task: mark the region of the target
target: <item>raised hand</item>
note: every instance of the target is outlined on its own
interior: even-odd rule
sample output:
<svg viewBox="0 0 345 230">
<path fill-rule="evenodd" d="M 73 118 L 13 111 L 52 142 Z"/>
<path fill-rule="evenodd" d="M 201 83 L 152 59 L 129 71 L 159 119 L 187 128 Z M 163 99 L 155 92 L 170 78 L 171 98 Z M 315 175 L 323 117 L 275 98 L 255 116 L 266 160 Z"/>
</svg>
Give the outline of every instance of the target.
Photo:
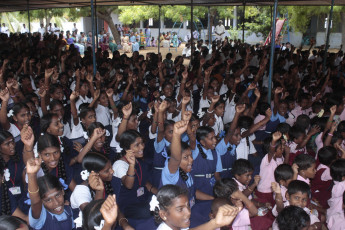
<svg viewBox="0 0 345 230">
<path fill-rule="evenodd" d="M 317 125 L 316 125 L 312 127 L 309 132 L 311 135 L 315 135 L 316 133 L 320 132 L 320 127 Z"/>
<path fill-rule="evenodd" d="M 282 136 L 282 133 L 278 131 L 276 132 L 274 132 L 272 136 L 273 141 L 275 141 L 275 142 L 279 140 Z"/>
<path fill-rule="evenodd" d="M 70 101 L 75 101 L 79 96 L 79 92 L 77 91 L 73 91 L 70 96 Z"/>
<path fill-rule="evenodd" d="M 334 105 L 330 108 L 331 115 L 333 115 L 334 116 L 336 112 L 337 107 L 338 106 Z"/>
<path fill-rule="evenodd" d="M 191 98 L 190 96 L 184 96 L 182 100 L 182 104 L 186 105 L 190 102 Z"/>
<path fill-rule="evenodd" d="M 42 158 L 41 160 L 40 156 L 37 158 L 31 158 L 27 161 L 26 166 L 26 173 L 29 174 L 35 174 L 40 170 L 41 166 Z"/>
<path fill-rule="evenodd" d="M 188 77 L 188 72 L 186 67 L 184 71 L 182 74 L 183 80 L 185 80 L 186 81 Z"/>
<path fill-rule="evenodd" d="M 77 151 L 78 153 L 82 150 L 83 146 L 78 142 L 73 142 L 73 149 Z"/>
<path fill-rule="evenodd" d="M 272 191 L 276 194 L 281 194 L 281 189 L 278 183 L 276 182 L 272 182 L 271 185 Z"/>
<path fill-rule="evenodd" d="M 51 77 L 52 73 L 53 75 L 53 70 L 55 69 L 51 68 L 48 68 L 50 69 L 46 69 L 45 72 L 45 78 L 47 78 Z"/>
<path fill-rule="evenodd" d="M 259 90 L 257 89 L 259 88 L 255 88 L 254 93 L 257 98 L 260 98 L 261 94 Z"/>
<path fill-rule="evenodd" d="M 236 104 L 235 110 L 236 108 L 236 113 L 240 114 L 241 113 L 245 111 L 246 105 L 244 104 L 238 104 L 237 106 Z"/>
<path fill-rule="evenodd" d="M 12 78 L 10 78 L 10 79 L 6 81 L 6 86 L 8 89 L 12 88 L 14 83 L 14 79 Z"/>
<path fill-rule="evenodd" d="M 130 103 L 123 107 L 122 109 L 123 117 L 127 119 L 129 118 L 132 112 L 132 104 L 130 101 Z"/>
<path fill-rule="evenodd" d="M 3 101 L 8 101 L 10 97 L 9 90 L 6 88 L 0 92 L 0 99 Z"/>
<path fill-rule="evenodd" d="M 116 196 L 114 195 L 108 195 L 107 199 L 105 200 L 100 209 L 100 211 L 105 222 L 111 226 L 115 223 L 117 218 L 118 212 L 118 207 L 116 201 Z"/>
<path fill-rule="evenodd" d="M 177 122 L 174 124 L 173 133 L 179 135 L 181 135 L 186 132 L 186 131 L 188 127 L 188 121 L 181 121 Z"/>
<path fill-rule="evenodd" d="M 112 98 L 113 94 L 114 94 L 114 90 L 111 88 L 110 88 L 106 90 L 106 93 L 108 98 Z"/>
<path fill-rule="evenodd" d="M 89 176 L 88 181 L 89 179 L 89 185 L 93 190 L 98 191 L 102 191 L 104 190 L 104 186 L 102 180 L 100 179 L 99 174 L 94 172 L 95 171 L 92 171 Z"/>
<path fill-rule="evenodd" d="M 133 151 L 134 150 L 126 150 L 126 158 L 130 166 L 131 165 L 135 165 L 136 161 L 135 155 Z"/>
<path fill-rule="evenodd" d="M 269 107 L 265 112 L 266 117 L 270 118 L 272 115 L 272 111 Z"/>
<path fill-rule="evenodd" d="M 160 112 L 164 112 L 168 107 L 168 102 L 164 100 L 159 106 L 159 110 Z"/>
<path fill-rule="evenodd" d="M 283 88 L 281 87 L 277 87 L 274 92 L 276 94 L 282 93 L 283 92 Z"/>
<path fill-rule="evenodd" d="M 219 95 L 214 95 L 213 97 L 212 95 L 211 101 L 213 104 L 217 103 L 219 101 L 220 97 Z"/>
<path fill-rule="evenodd" d="M 190 120 L 192 115 L 192 111 L 185 111 L 182 115 L 182 120 L 185 121 L 189 121 Z"/>
<path fill-rule="evenodd" d="M 34 134 L 32 128 L 27 124 L 25 124 L 22 129 L 20 133 L 21 139 L 22 143 L 23 141 L 24 146 L 30 147 L 31 149 L 31 151 L 34 145 Z"/>
<path fill-rule="evenodd" d="M 258 175 L 254 176 L 254 184 L 257 186 L 259 183 L 261 179 L 262 178 Z"/>
<path fill-rule="evenodd" d="M 234 207 L 229 205 L 224 205 L 220 207 L 219 208 L 217 214 L 215 218 L 215 223 L 218 228 L 230 225 L 236 217 L 240 210 L 238 207 Z"/>
<path fill-rule="evenodd" d="M 95 128 L 92 134 L 91 138 L 94 138 L 96 140 L 103 136 L 106 132 L 105 129 L 99 128 Z"/>
<path fill-rule="evenodd" d="M 253 81 L 248 87 L 249 90 L 252 90 L 256 88 L 256 85 Z"/>
<path fill-rule="evenodd" d="M 94 98 L 97 99 L 98 99 L 100 95 L 100 91 L 98 88 L 94 93 Z"/>
<path fill-rule="evenodd" d="M 87 73 L 86 80 L 90 83 L 94 82 L 93 81 L 93 75 L 89 73 L 88 75 Z"/>
<path fill-rule="evenodd" d="M 292 171 L 293 169 L 294 174 L 298 174 L 298 171 L 299 167 L 295 162 L 292 166 Z"/>
</svg>

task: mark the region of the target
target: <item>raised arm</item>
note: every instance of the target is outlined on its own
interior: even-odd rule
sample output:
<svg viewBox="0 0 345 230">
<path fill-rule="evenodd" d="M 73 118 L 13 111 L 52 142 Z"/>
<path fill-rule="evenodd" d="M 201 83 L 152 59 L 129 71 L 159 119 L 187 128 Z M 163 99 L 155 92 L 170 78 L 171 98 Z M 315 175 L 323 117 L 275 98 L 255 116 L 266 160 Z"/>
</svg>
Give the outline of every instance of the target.
<svg viewBox="0 0 345 230">
<path fill-rule="evenodd" d="M 118 110 L 113 99 L 113 96 L 114 92 L 112 88 L 110 88 L 106 90 L 106 92 L 109 102 L 111 108 L 113 112 L 113 119 L 116 119 L 118 116 Z"/>
<path fill-rule="evenodd" d="M 181 136 L 187 129 L 189 121 L 182 120 L 174 124 L 173 135 L 171 145 L 171 157 L 168 164 L 169 169 L 170 173 L 174 174 L 178 169 L 182 158 L 181 145 Z M 187 112 L 190 114 L 189 117 L 191 117 L 191 113 L 192 112 Z"/>
<path fill-rule="evenodd" d="M 34 154 L 33 150 L 34 146 L 34 134 L 32 128 L 27 124 L 25 124 L 22 129 L 20 133 L 21 139 L 24 145 L 23 150 L 23 161 L 25 165 L 29 159 L 35 157 Z"/>
<path fill-rule="evenodd" d="M 35 219 L 39 219 L 42 209 L 42 201 L 39 194 L 39 188 L 37 182 L 37 173 L 41 167 L 41 163 L 42 161 L 40 157 L 38 158 L 30 158 L 26 164 L 26 172 L 28 176 L 28 191 L 31 202 L 31 207 L 32 217 Z"/>
<path fill-rule="evenodd" d="M 9 97 L 10 97 L 9 92 L 7 88 L 6 88 L 0 92 L 0 99 L 2 100 L 0 114 L 0 123 L 3 129 L 5 130 L 9 130 L 10 128 L 10 123 L 7 117 L 7 108 Z"/>
<path fill-rule="evenodd" d="M 105 129 L 99 128 L 95 128 L 93 132 L 89 141 L 82 149 L 79 153 L 77 157 L 77 159 L 78 163 L 82 163 L 82 161 L 84 157 L 92 148 L 92 147 L 96 141 L 104 135 L 105 135 Z"/>
<path fill-rule="evenodd" d="M 123 115 L 121 123 L 120 123 L 116 137 L 116 141 L 119 141 L 122 134 L 124 132 L 127 130 L 127 124 L 132 112 L 132 104 L 130 101 L 130 103 L 123 107 L 122 110 Z"/>
<path fill-rule="evenodd" d="M 261 127 L 267 123 L 270 119 L 272 115 L 272 112 L 270 108 L 268 108 L 265 113 L 266 114 L 265 118 L 261 121 L 251 126 L 248 130 L 241 134 L 242 138 L 245 137 L 246 137 L 252 134 L 256 131 Z"/>
<path fill-rule="evenodd" d="M 158 127 L 157 140 L 158 144 L 164 137 L 164 114 L 165 114 L 168 107 L 168 105 L 167 101 L 163 101 L 159 106 L 158 117 Z"/>
</svg>

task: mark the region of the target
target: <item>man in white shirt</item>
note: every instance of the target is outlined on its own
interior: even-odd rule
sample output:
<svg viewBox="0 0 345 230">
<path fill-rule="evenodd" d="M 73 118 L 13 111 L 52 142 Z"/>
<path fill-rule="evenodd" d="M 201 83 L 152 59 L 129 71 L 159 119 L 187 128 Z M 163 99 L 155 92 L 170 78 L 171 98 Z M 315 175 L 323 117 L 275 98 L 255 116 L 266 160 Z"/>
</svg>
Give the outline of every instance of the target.
<svg viewBox="0 0 345 230">
<path fill-rule="evenodd" d="M 215 29 L 215 34 L 216 40 L 220 40 L 220 42 L 223 38 L 225 32 L 225 28 L 223 24 L 221 23 L 223 23 L 222 20 L 219 20 L 219 22 Z"/>
<path fill-rule="evenodd" d="M 72 24 L 75 26 L 72 28 L 72 34 L 75 30 L 77 34 L 78 30 L 76 27 L 76 23 Z"/>
<path fill-rule="evenodd" d="M 1 29 L 0 33 L 1 31 L 1 33 L 5 33 L 9 36 L 10 33 L 8 27 L 6 27 L 5 23 L 3 23 Z"/>
<path fill-rule="evenodd" d="M 43 24 L 39 25 L 41 26 L 38 30 L 38 31 L 41 35 L 42 38 L 45 32 L 45 29 Z"/>
<path fill-rule="evenodd" d="M 49 34 L 54 33 L 54 28 L 50 22 L 49 25 L 47 28 L 47 30 Z"/>
<path fill-rule="evenodd" d="M 54 30 L 53 28 L 54 33 L 58 38 L 60 33 L 60 28 L 56 26 L 58 25 L 55 23 L 54 24 Z"/>
<path fill-rule="evenodd" d="M 28 33 L 29 32 L 28 27 L 27 29 L 25 24 L 23 24 L 23 28 L 22 26 L 21 31 L 22 35 L 24 33 Z"/>
</svg>

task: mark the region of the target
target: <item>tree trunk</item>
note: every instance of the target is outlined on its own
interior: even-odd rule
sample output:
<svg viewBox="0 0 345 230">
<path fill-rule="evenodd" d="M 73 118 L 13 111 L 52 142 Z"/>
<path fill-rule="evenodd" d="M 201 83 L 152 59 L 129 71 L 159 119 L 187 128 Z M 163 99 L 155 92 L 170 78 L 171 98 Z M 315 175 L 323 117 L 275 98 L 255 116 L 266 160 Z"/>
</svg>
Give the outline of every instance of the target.
<svg viewBox="0 0 345 230">
<path fill-rule="evenodd" d="M 117 45 L 120 45 L 121 43 L 121 39 L 117 29 L 111 17 L 111 13 L 102 11 L 102 12 L 97 11 L 97 16 L 99 17 L 108 23 L 109 26 L 115 41 Z"/>
<path fill-rule="evenodd" d="M 341 35 L 342 33 L 341 40 L 341 45 L 342 43 L 344 47 L 345 45 L 345 23 L 341 23 Z M 345 22 L 345 14 L 343 11 L 341 14 L 340 12 L 341 21 L 344 22 Z"/>
</svg>

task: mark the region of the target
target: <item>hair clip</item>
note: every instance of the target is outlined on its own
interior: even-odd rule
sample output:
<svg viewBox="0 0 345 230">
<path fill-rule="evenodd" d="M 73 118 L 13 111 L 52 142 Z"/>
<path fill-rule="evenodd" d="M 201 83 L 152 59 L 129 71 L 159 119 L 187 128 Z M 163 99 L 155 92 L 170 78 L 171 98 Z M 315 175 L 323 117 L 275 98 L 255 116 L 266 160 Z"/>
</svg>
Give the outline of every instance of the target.
<svg viewBox="0 0 345 230">
<path fill-rule="evenodd" d="M 6 181 L 9 181 L 10 179 L 10 173 L 9 169 L 5 169 L 4 172 L 4 177 Z"/>
<path fill-rule="evenodd" d="M 94 229 L 97 230 L 102 230 L 102 229 L 104 225 L 104 220 L 101 220 L 101 221 L 99 226 L 95 226 Z"/>
<path fill-rule="evenodd" d="M 89 172 L 87 170 L 83 170 L 83 172 L 82 170 L 80 174 L 82 179 L 83 181 L 84 179 L 84 181 L 88 179 L 89 175 Z"/>
<path fill-rule="evenodd" d="M 159 201 L 158 201 L 156 196 L 154 195 L 153 195 L 151 200 L 150 203 L 150 211 L 155 211 L 156 206 L 159 210 Z"/>
<path fill-rule="evenodd" d="M 8 112 L 7 117 L 12 117 L 13 115 L 13 109 L 12 109 Z"/>
<path fill-rule="evenodd" d="M 62 185 L 64 190 L 67 190 L 68 189 L 68 185 L 65 183 L 64 179 L 60 178 L 59 179 L 59 180 L 61 184 Z"/>
</svg>

